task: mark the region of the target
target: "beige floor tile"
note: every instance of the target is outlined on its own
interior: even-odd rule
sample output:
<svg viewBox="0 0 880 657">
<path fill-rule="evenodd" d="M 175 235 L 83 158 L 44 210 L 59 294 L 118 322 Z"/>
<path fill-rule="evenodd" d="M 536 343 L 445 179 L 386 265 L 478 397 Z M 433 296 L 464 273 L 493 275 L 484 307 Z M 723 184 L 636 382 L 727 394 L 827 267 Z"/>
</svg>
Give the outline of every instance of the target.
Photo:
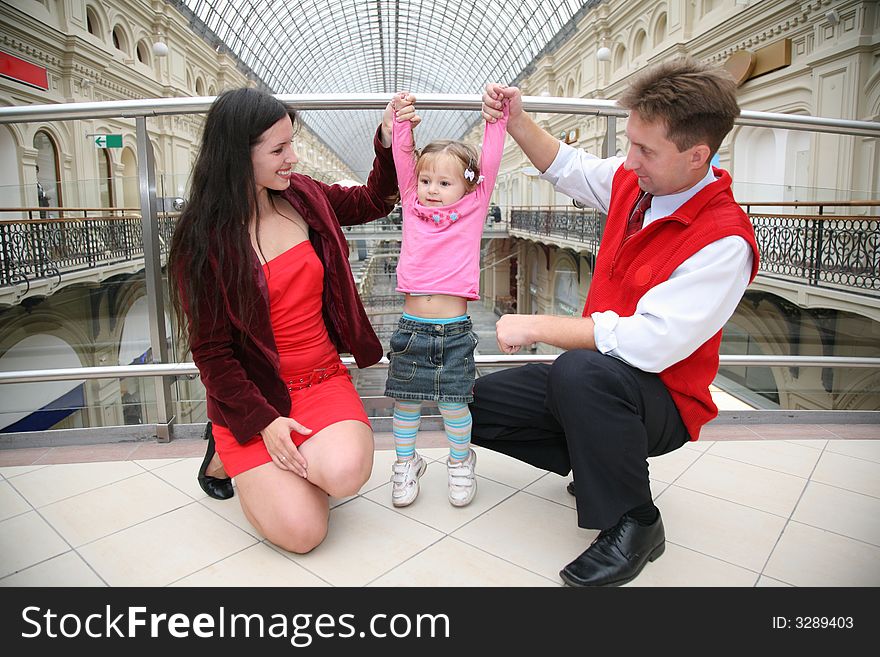
<svg viewBox="0 0 880 657">
<path fill-rule="evenodd" d="M 756 587 L 766 588 L 767 587 L 792 587 L 792 585 L 766 576 L 762 575 L 757 582 Z"/>
<path fill-rule="evenodd" d="M 808 486 L 792 517 L 796 521 L 880 546 L 880 499 L 812 481 Z"/>
<path fill-rule="evenodd" d="M 190 498 L 150 473 L 144 473 L 45 506 L 40 509 L 41 514 L 72 546 L 77 547 L 193 502 Z"/>
<path fill-rule="evenodd" d="M 6 480 L 0 482 L 0 521 L 4 520 L 28 511 L 34 509 Z"/>
<path fill-rule="evenodd" d="M 695 441 L 689 441 L 685 443 L 682 447 L 684 449 L 688 449 L 697 451 L 704 452 L 708 450 L 719 441 L 716 441 L 704 439 L 702 439 Z"/>
<path fill-rule="evenodd" d="M 424 448 L 417 446 L 417 452 L 425 458 L 432 462 L 435 461 L 442 461 L 446 459 L 449 453 L 448 447 L 434 447 Z"/>
<path fill-rule="evenodd" d="M 62 553 L 69 551 L 70 547 L 37 512 L 31 511 L 0 522 L 0 577 L 6 576 L 44 561 Z"/>
<path fill-rule="evenodd" d="M 445 464 L 433 462 L 428 467 L 425 473 L 420 479 L 420 492 L 418 498 L 410 506 L 402 508 L 394 508 L 391 502 L 391 483 L 368 492 L 364 497 L 395 511 L 407 517 L 420 522 L 444 533 L 450 533 L 516 492 L 516 490 L 477 475 L 477 492 L 472 502 L 464 507 L 453 507 L 448 500 L 448 482 Z"/>
<path fill-rule="evenodd" d="M 796 586 L 839 586 L 872 587 L 880 586 L 880 548 L 853 539 L 791 521 L 786 528 L 763 573 L 768 576 Z"/>
<path fill-rule="evenodd" d="M 388 483 L 390 481 L 392 464 L 396 461 L 396 453 L 392 450 L 383 450 L 374 452 L 373 466 L 371 476 L 361 488 L 359 493 L 363 494 L 378 487 Z"/>
<path fill-rule="evenodd" d="M 848 440 L 838 441 L 828 441 L 826 451 L 880 463 L 880 440 Z"/>
<path fill-rule="evenodd" d="M 80 557 L 76 552 L 70 551 L 23 570 L 0 580 L 0 586 L 5 587 L 105 587 L 106 585 Z"/>
<path fill-rule="evenodd" d="M 656 501 L 662 512 L 667 540 L 681 546 L 760 573 L 784 527 L 786 520 L 782 517 L 672 485 Z"/>
<path fill-rule="evenodd" d="M 198 504 L 191 504 L 86 545 L 79 549 L 81 555 L 110 586 L 163 586 L 189 575 L 256 543 L 254 538 Z"/>
<path fill-rule="evenodd" d="M 10 479 L 48 466 L 44 465 L 24 465 L 22 466 L 9 466 L 0 468 L 0 476 L 6 479 Z"/>
<path fill-rule="evenodd" d="M 218 500 L 205 495 L 199 502 L 199 503 L 241 529 L 245 531 L 259 540 L 263 538 L 249 522 L 243 512 L 238 495 L 228 500 Z"/>
<path fill-rule="evenodd" d="M 650 477 L 655 480 L 668 483 L 672 483 L 695 462 L 704 455 L 696 450 L 681 448 L 658 457 L 652 457 L 648 459 Z"/>
<path fill-rule="evenodd" d="M 785 442 L 792 444 L 796 444 L 818 450 L 824 450 L 829 441 L 827 440 L 818 440 L 814 439 L 812 440 L 807 439 L 803 440 L 786 440 Z"/>
<path fill-rule="evenodd" d="M 815 481 L 876 497 L 880 497 L 880 463 L 833 453 L 826 450 L 822 455 L 811 479 Z"/>
<path fill-rule="evenodd" d="M 170 586 L 179 587 L 328 587 L 327 583 L 263 543 L 258 543 L 175 582 Z"/>
<path fill-rule="evenodd" d="M 182 459 L 180 458 L 153 458 L 151 459 L 132 459 L 133 462 L 141 466 L 146 470 L 150 471 L 173 464 Z"/>
<path fill-rule="evenodd" d="M 650 485 L 652 498 L 656 500 L 659 495 L 672 484 L 664 482 L 660 482 L 652 479 L 648 481 Z"/>
<path fill-rule="evenodd" d="M 573 509 L 576 508 L 576 503 L 575 498 L 566 490 L 568 483 L 572 481 L 571 474 L 564 477 L 548 471 L 544 476 L 539 479 L 525 488 L 524 491 L 550 501 L 567 506 Z"/>
<path fill-rule="evenodd" d="M 446 537 L 374 581 L 369 586 L 406 587 L 545 587 L 560 586 L 559 581 L 552 581 L 450 537 Z"/>
<path fill-rule="evenodd" d="M 665 553 L 654 562 L 649 562 L 637 578 L 624 586 L 635 587 L 666 587 L 670 586 L 703 587 L 719 586 L 724 587 L 753 587 L 758 577 L 758 573 L 740 567 L 671 543 L 667 540 Z"/>
<path fill-rule="evenodd" d="M 691 467 L 676 480 L 675 485 L 781 516 L 789 517 L 806 485 L 807 479 L 717 456 L 713 452 L 706 455 Z"/>
<path fill-rule="evenodd" d="M 198 500 L 208 497 L 200 487 L 197 479 L 198 471 L 202 460 L 198 458 L 185 458 L 152 470 L 153 473 L 192 498 Z"/>
<path fill-rule="evenodd" d="M 818 461 L 820 454 L 818 450 L 786 441 L 750 441 L 746 442 L 718 442 L 711 451 L 711 456 L 722 457 L 805 478 L 809 477 Z"/>
<path fill-rule="evenodd" d="M 134 463 L 122 461 L 119 462 L 60 464 L 45 467 L 19 476 L 14 479 L 14 488 L 36 508 L 133 476 L 144 473 L 143 469 Z"/>
<path fill-rule="evenodd" d="M 558 572 L 585 550 L 596 535 L 597 531 L 578 528 L 576 513 L 573 509 L 520 491 L 455 532 L 454 537 L 467 543 L 556 582 L 560 582 Z"/>
<path fill-rule="evenodd" d="M 546 471 L 501 453 L 478 447 L 474 447 L 477 456 L 476 471 L 477 475 L 519 490 L 534 482 L 543 476 Z"/>
<path fill-rule="evenodd" d="M 309 554 L 299 555 L 283 552 L 286 556 L 334 586 L 363 586 L 443 537 L 442 533 L 366 499 L 360 497 L 330 511 L 330 531 L 324 542 Z"/>
</svg>

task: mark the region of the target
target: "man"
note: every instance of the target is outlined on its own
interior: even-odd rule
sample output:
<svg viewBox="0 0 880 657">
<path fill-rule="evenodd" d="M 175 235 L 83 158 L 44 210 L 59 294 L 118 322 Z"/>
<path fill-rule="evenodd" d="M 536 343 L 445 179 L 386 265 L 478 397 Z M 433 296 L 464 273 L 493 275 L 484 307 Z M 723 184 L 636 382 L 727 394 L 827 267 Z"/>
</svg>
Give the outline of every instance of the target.
<svg viewBox="0 0 880 657">
<path fill-rule="evenodd" d="M 510 100 L 508 132 L 554 188 L 608 216 L 582 318 L 535 315 L 503 315 L 496 324 L 497 343 L 505 353 L 514 353 L 524 346 L 538 341 L 567 350 L 551 365 L 531 364 L 478 378 L 472 407 L 474 442 L 563 475 L 573 472 L 579 527 L 601 529 L 595 541 L 559 574 L 571 586 L 607 586 L 628 583 L 665 550 L 665 529 L 650 492 L 647 457 L 664 454 L 698 438 L 702 426 L 718 414 L 707 389 L 717 372 L 721 331 L 757 271 L 758 254 L 750 221 L 732 197 L 730 174 L 709 164 L 739 113 L 734 82 L 724 73 L 688 60 L 675 60 L 644 71 L 617 102 L 630 111 L 626 129 L 630 144 L 626 157 L 598 158 L 559 142 L 523 112 L 520 89 L 489 84 L 483 97 L 483 115 L 489 122 L 499 117 L 502 97 Z"/>
</svg>

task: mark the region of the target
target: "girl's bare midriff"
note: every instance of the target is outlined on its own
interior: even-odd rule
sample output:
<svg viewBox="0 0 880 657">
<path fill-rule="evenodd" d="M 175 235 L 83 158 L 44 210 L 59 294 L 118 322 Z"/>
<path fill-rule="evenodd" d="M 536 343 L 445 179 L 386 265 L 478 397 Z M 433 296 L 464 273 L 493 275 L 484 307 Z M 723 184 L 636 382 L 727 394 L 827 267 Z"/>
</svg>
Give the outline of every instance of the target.
<svg viewBox="0 0 880 657">
<path fill-rule="evenodd" d="M 418 317 L 429 318 L 451 318 L 467 314 L 467 299 L 457 296 L 441 294 L 423 295 L 417 295 L 405 294 L 404 312 Z"/>
</svg>

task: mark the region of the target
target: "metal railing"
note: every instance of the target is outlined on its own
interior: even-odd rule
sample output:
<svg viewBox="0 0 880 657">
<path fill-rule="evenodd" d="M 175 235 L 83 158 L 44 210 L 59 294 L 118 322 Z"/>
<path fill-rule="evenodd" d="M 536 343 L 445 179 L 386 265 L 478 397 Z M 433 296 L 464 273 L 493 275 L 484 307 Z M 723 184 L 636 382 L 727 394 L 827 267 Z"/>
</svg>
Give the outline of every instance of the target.
<svg viewBox="0 0 880 657">
<path fill-rule="evenodd" d="M 759 274 L 782 278 L 810 286 L 841 290 L 873 296 L 880 293 L 880 218 L 859 216 L 810 216 L 750 213 L 760 254 Z M 576 209 L 566 206 L 548 206 L 541 208 L 511 208 L 510 228 L 538 236 L 569 239 L 582 244 L 593 256 L 597 253 L 601 235 L 602 216 L 596 211 Z M 867 201 L 846 203 L 849 207 L 878 206 L 878 202 Z M 821 209 L 838 203 L 814 204 L 809 205 Z M 767 202 L 760 205 L 775 206 L 775 202 Z M 751 201 L 749 208 L 760 204 Z"/>
<path fill-rule="evenodd" d="M 38 208 L 56 214 L 58 218 L 48 218 L 0 221 L 0 287 L 23 284 L 28 287 L 37 279 L 56 277 L 89 269 L 96 269 L 121 262 L 144 259 L 144 245 L 141 216 L 136 208 Z M 158 213 L 159 252 L 164 263 L 178 214 Z M 0 215 L 13 212 L 35 213 L 33 208 L 0 208 Z"/>
<path fill-rule="evenodd" d="M 154 158 L 146 124 L 147 117 L 208 112 L 214 97 L 172 98 L 4 107 L 0 108 L 0 124 L 104 118 L 131 118 L 135 121 L 142 235 L 150 340 L 156 371 L 139 370 L 138 375 L 155 377 L 157 416 L 156 433 L 160 440 L 168 440 L 174 419 L 171 407 L 170 379 L 174 374 L 162 372 L 160 367 L 194 367 L 186 364 L 170 365 L 164 319 L 164 302 L 161 287 L 162 229 L 157 210 Z M 743 111 L 735 123 L 742 125 L 770 127 L 872 137 L 880 137 L 880 122 L 863 121 L 748 111 Z M 617 136 L 616 118 L 627 116 L 627 112 L 608 100 L 536 97 L 527 95 L 522 102 L 527 112 L 560 113 L 606 117 L 606 148 L 612 148 Z M 293 110 L 320 110 L 383 109 L 389 100 L 387 94 L 314 94 L 310 95 L 278 95 L 279 99 Z M 420 109 L 479 110 L 482 102 L 479 95 L 457 95 L 425 94 L 419 97 Z M 35 270 L 41 253 L 35 246 L 29 252 L 22 246 L 20 258 L 33 261 Z M 54 370 L 47 370 L 28 380 L 52 380 Z M 86 368 L 97 377 L 101 368 Z M 81 243 L 88 244 L 84 227 Z M 5 378 L 17 374 L 6 372 Z M 80 372 L 75 378 L 85 378 Z M 108 228 L 111 239 L 114 231 Z"/>
<path fill-rule="evenodd" d="M 548 206 L 538 207 L 518 206 L 510 209 L 510 230 L 523 232 L 546 237 L 557 237 L 562 239 L 575 241 L 583 245 L 593 254 L 597 253 L 601 239 L 603 224 L 603 214 L 593 209 L 576 209 L 569 206 Z"/>
</svg>

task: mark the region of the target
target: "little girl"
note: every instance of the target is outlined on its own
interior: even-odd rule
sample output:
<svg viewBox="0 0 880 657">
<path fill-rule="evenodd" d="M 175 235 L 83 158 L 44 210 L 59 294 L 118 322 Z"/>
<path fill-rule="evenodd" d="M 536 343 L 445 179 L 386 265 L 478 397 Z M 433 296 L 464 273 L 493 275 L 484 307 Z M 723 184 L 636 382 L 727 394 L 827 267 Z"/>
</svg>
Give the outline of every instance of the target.
<svg viewBox="0 0 880 657">
<path fill-rule="evenodd" d="M 489 202 L 502 157 L 508 111 L 505 105 L 503 118 L 484 127 L 482 158 L 472 146 L 456 141 L 434 141 L 419 152 L 415 151 L 410 121 L 394 121 L 392 147 L 403 211 L 402 245 L 397 271 L 397 291 L 405 294 L 404 313 L 390 342 L 389 364 L 385 395 L 394 398 L 393 432 L 397 459 L 392 468 L 392 504 L 399 508 L 414 502 L 426 464 L 415 450 L 423 399 L 438 402 L 450 448 L 447 464 L 449 502 L 456 507 L 470 504 L 476 492 L 475 467 L 476 454 L 470 447 L 472 421 L 468 405 L 472 401 L 475 376 L 474 352 L 478 340 L 467 312 L 467 301 L 478 299 L 480 242 Z M 414 102 L 414 97 L 403 93 L 396 95 L 392 104 L 396 111 Z"/>
</svg>

